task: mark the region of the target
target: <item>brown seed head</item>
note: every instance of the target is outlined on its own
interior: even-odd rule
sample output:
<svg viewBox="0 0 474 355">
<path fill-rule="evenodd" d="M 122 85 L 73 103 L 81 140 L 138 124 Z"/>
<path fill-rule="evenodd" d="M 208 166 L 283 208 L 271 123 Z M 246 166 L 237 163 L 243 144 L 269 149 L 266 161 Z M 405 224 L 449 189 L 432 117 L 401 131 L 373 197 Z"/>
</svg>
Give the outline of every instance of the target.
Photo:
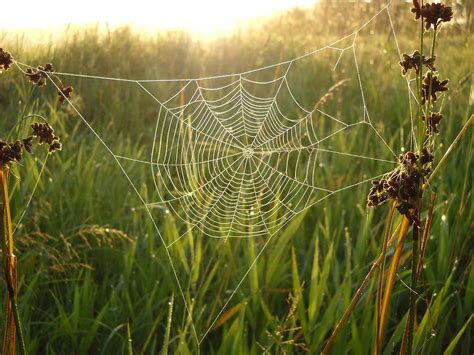
<svg viewBox="0 0 474 355">
<path fill-rule="evenodd" d="M 432 27 L 435 29 L 443 22 L 450 22 L 453 16 L 453 12 L 452 8 L 443 4 L 437 3 L 430 3 L 420 6 L 418 0 L 413 0 L 413 6 L 411 11 L 415 16 L 415 20 L 422 18 L 425 23 L 425 29 L 428 30 Z"/>
<path fill-rule="evenodd" d="M 72 96 L 73 88 L 70 86 L 68 86 L 63 88 L 59 91 L 58 92 L 58 101 L 61 103 L 63 103 L 67 100 L 65 99 L 70 99 Z"/>
<path fill-rule="evenodd" d="M 415 16 L 415 20 L 418 20 L 421 16 L 421 8 L 419 3 L 418 0 L 413 0 L 413 6 L 411 10 L 412 14 L 413 12 Z"/>
<path fill-rule="evenodd" d="M 33 136 L 38 138 L 40 144 L 45 143 L 49 145 L 49 153 L 53 153 L 62 149 L 62 144 L 59 137 L 55 135 L 52 127 L 47 123 L 33 123 L 31 126 L 33 130 Z"/>
<path fill-rule="evenodd" d="M 5 49 L 1 48 L 0 49 L 0 71 L 5 70 L 5 71 L 8 70 L 13 62 L 13 58 L 9 52 L 3 50 Z"/>
<path fill-rule="evenodd" d="M 26 71 L 25 75 L 31 83 L 38 86 L 39 87 L 45 86 L 49 75 L 54 73 L 55 69 L 53 68 L 52 64 L 48 63 L 43 67 L 44 66 L 38 66 L 36 69 L 32 68 L 27 68 Z"/>
<path fill-rule="evenodd" d="M 422 89 L 422 103 L 424 104 L 429 98 L 431 95 L 431 100 L 436 103 L 437 97 L 437 92 L 444 92 L 448 90 L 447 84 L 450 81 L 446 80 L 440 81 L 436 75 L 432 75 L 429 71 L 423 78 Z"/>
<path fill-rule="evenodd" d="M 29 153 L 32 153 L 32 148 L 34 136 L 30 136 L 22 140 L 23 146 L 25 150 Z"/>
<path fill-rule="evenodd" d="M 58 140 L 53 141 L 53 142 L 49 147 L 48 152 L 51 154 L 57 151 L 58 151 L 62 150 L 62 143 Z"/>
<path fill-rule="evenodd" d="M 445 5 L 440 3 L 434 3 L 430 4 L 425 4 L 421 9 L 421 15 L 425 22 L 425 29 L 428 30 L 432 27 L 435 29 L 443 22 L 450 22 L 453 16 L 453 12 L 451 7 Z"/>
<path fill-rule="evenodd" d="M 38 86 L 39 87 L 46 85 L 46 78 L 43 74 L 43 73 L 35 69 L 31 68 L 27 68 L 26 71 L 25 75 L 31 83 Z"/>
<path fill-rule="evenodd" d="M 426 134 L 429 135 L 434 135 L 439 133 L 439 129 L 438 126 L 443 116 L 440 112 L 432 112 L 428 117 L 426 129 Z M 423 120 L 426 120 L 425 116 L 424 118 L 423 116 Z"/>
<path fill-rule="evenodd" d="M 46 63 L 44 67 L 39 66 L 38 69 L 39 70 L 40 70 L 46 73 L 54 73 L 55 71 L 55 69 L 54 69 L 52 64 L 50 63 Z"/>
<path fill-rule="evenodd" d="M 413 223 L 417 223 L 416 216 L 411 212 L 416 205 L 416 201 L 419 197 L 420 193 L 420 183 L 425 182 L 431 171 L 430 164 L 433 160 L 433 156 L 426 148 L 422 150 L 421 169 L 418 165 L 420 161 L 420 157 L 418 153 L 409 151 L 399 156 L 400 165 L 390 172 L 385 175 L 380 181 L 377 180 L 373 181 L 367 197 L 367 207 L 376 207 L 390 199 L 396 202 L 396 206 L 399 212 L 409 218 Z"/>
<path fill-rule="evenodd" d="M 8 143 L 4 141 L 0 141 L 0 168 L 5 166 L 13 162 L 17 162 L 21 160 L 23 155 L 23 147 L 21 141 L 17 141 L 13 143 Z"/>
<path fill-rule="evenodd" d="M 427 148 L 423 148 L 421 161 L 422 165 L 424 165 L 430 163 L 434 160 L 434 156 L 429 152 Z"/>
<path fill-rule="evenodd" d="M 33 134 L 32 135 L 38 138 L 40 144 L 46 143 L 50 145 L 54 143 L 52 142 L 58 138 L 54 135 L 54 131 L 52 127 L 47 123 L 34 123 L 30 126 L 33 130 Z"/>
<path fill-rule="evenodd" d="M 415 51 L 412 55 L 403 54 L 402 61 L 399 63 L 402 67 L 402 72 L 404 76 L 410 69 L 414 69 L 416 73 L 420 72 L 421 65 L 425 65 L 429 70 L 436 71 L 434 64 L 436 57 L 427 58 L 419 53 L 419 51 Z"/>
</svg>

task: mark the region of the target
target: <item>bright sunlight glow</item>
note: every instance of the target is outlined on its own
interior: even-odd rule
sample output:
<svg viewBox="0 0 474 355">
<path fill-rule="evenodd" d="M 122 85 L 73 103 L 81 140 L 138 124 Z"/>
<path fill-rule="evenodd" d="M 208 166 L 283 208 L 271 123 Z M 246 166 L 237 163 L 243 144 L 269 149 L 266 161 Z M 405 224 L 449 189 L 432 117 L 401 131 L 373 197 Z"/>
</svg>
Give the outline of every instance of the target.
<svg viewBox="0 0 474 355">
<path fill-rule="evenodd" d="M 129 1 L 119 0 L 87 0 L 75 1 L 53 0 L 41 2 L 29 0 L 20 1 L 5 1 L 0 10 L 0 28 L 45 28 L 71 24 L 99 23 L 103 25 L 107 24 L 113 26 L 126 23 L 136 25 L 140 27 L 163 28 L 182 28 L 206 34 L 212 32 L 232 29 L 239 21 L 246 20 L 270 14 L 297 6 L 304 7 L 312 5 L 317 0 L 241 0 L 237 1 L 211 0 L 136 0 Z"/>
</svg>

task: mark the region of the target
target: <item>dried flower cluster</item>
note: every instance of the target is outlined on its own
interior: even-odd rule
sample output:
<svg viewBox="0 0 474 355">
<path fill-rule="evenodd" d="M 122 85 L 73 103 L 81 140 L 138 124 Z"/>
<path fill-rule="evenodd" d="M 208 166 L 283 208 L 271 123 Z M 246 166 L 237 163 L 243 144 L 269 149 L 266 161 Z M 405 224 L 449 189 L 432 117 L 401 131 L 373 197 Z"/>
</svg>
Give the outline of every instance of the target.
<svg viewBox="0 0 474 355">
<path fill-rule="evenodd" d="M 45 86 L 48 80 L 53 76 L 54 76 L 55 70 L 51 63 L 48 63 L 43 66 L 39 66 L 36 68 L 28 67 L 24 73 L 28 80 L 34 85 L 41 87 Z M 63 86 L 59 79 L 58 85 L 59 89 L 57 94 L 58 100 L 61 104 L 65 102 L 72 97 L 73 88 L 70 86 Z M 2 48 L 0 48 L 0 72 L 3 70 L 8 70 L 13 62 L 13 56 Z"/>
<path fill-rule="evenodd" d="M 66 99 L 70 99 L 72 96 L 73 89 L 71 86 L 67 86 L 58 91 L 58 101 L 62 103 L 66 102 Z"/>
<path fill-rule="evenodd" d="M 436 57 L 431 58 L 427 58 L 421 55 L 419 51 L 415 51 L 412 55 L 403 54 L 403 60 L 399 63 L 402 67 L 402 71 L 404 75 L 407 74 L 410 69 L 414 69 L 417 74 L 419 73 L 422 66 L 423 65 L 433 71 L 436 71 L 434 64 Z"/>
<path fill-rule="evenodd" d="M 55 69 L 53 68 L 52 64 L 49 63 L 44 66 L 39 66 L 35 69 L 33 68 L 27 68 L 26 71 L 25 75 L 28 79 L 33 85 L 37 85 L 39 87 L 45 86 L 48 78 L 50 74 L 54 73 Z"/>
<path fill-rule="evenodd" d="M 7 165 L 13 162 L 17 162 L 21 160 L 23 155 L 23 145 L 21 141 L 16 141 L 13 143 L 9 143 L 0 140 L 0 169 Z"/>
<path fill-rule="evenodd" d="M 18 162 L 22 159 L 24 151 L 31 153 L 34 139 L 37 138 L 39 144 L 47 143 L 50 146 L 48 150 L 50 154 L 62 149 L 62 145 L 58 136 L 56 136 L 51 126 L 47 123 L 35 123 L 31 125 L 33 131 L 32 135 L 20 140 L 10 143 L 0 140 L 0 169 L 13 163 Z"/>
<path fill-rule="evenodd" d="M 48 79 L 54 74 L 55 70 L 52 64 L 48 63 L 43 66 L 39 66 L 35 69 L 36 68 L 27 68 L 25 74 L 28 79 L 33 85 L 37 85 L 38 87 L 42 87 L 46 85 Z M 71 86 L 62 87 L 58 92 L 58 102 L 63 103 L 68 99 L 72 97 L 73 88 Z"/>
<path fill-rule="evenodd" d="M 6 141 L 0 140 L 0 169 L 12 163 L 18 162 L 22 159 L 24 151 L 31 153 L 35 138 L 39 144 L 47 144 L 49 154 L 53 153 L 62 149 L 62 144 L 59 137 L 55 135 L 52 127 L 47 123 L 33 123 L 31 127 L 33 131 L 31 135 L 23 139 L 11 143 Z M 48 63 L 43 66 L 39 66 L 36 68 L 28 67 L 24 73 L 28 80 L 34 85 L 41 87 L 45 86 L 48 79 L 52 80 L 51 77 L 54 76 L 55 70 L 52 64 Z M 11 66 L 13 62 L 13 56 L 2 48 L 0 48 L 0 70 L 8 70 Z M 61 89 L 58 92 L 58 101 L 62 103 L 67 99 L 72 97 L 73 88 L 69 86 L 64 87 L 58 78 Z"/>
<path fill-rule="evenodd" d="M 13 58 L 9 52 L 3 50 L 5 49 L 1 48 L 0 49 L 0 71 L 5 70 L 5 71 L 8 70 L 13 62 Z"/>
<path fill-rule="evenodd" d="M 431 97 L 432 103 L 436 102 L 438 92 L 444 92 L 448 90 L 448 86 L 449 80 L 444 80 L 440 81 L 437 75 L 431 74 L 436 71 L 434 64 L 436 57 L 429 58 L 425 58 L 425 56 L 421 56 L 419 52 L 415 51 L 412 55 L 403 54 L 403 59 L 400 63 L 403 75 L 406 75 L 410 70 L 414 70 L 417 75 L 419 74 L 422 67 L 424 66 L 430 70 L 423 76 L 421 92 L 422 96 L 422 104 L 425 104 Z"/>
<path fill-rule="evenodd" d="M 448 22 L 452 19 L 453 15 L 452 8 L 443 4 L 437 3 L 430 3 L 420 6 L 418 0 L 413 0 L 413 7 L 411 10 L 415 15 L 415 19 L 417 20 L 421 17 L 425 23 L 425 29 L 428 30 L 432 27 L 436 30 L 442 22 Z"/>
<path fill-rule="evenodd" d="M 439 112 L 432 112 L 428 117 L 428 119 L 426 125 L 426 134 L 429 135 L 434 135 L 439 133 L 438 125 L 443 117 L 443 115 Z M 424 122 L 426 119 L 424 116 L 423 118 Z"/>
<path fill-rule="evenodd" d="M 33 136 L 38 138 L 39 144 L 45 143 L 49 145 L 49 152 L 52 153 L 56 151 L 61 150 L 62 146 L 60 142 L 60 138 L 55 135 L 52 127 L 47 123 L 33 123 L 31 126 L 33 130 Z"/>
<path fill-rule="evenodd" d="M 373 181 L 368 196 L 367 207 L 377 207 L 390 199 L 396 202 L 397 211 L 406 216 L 412 221 L 417 221 L 417 203 L 421 197 L 423 186 L 431 172 L 431 164 L 433 160 L 433 156 L 429 150 L 430 138 L 439 133 L 439 124 L 443 117 L 441 113 L 432 111 L 439 94 L 447 91 L 448 80 L 440 80 L 435 67 L 434 44 L 433 40 L 432 56 L 427 58 L 418 51 L 414 51 L 412 55 L 404 54 L 400 63 L 403 75 L 407 75 L 410 71 L 414 71 L 417 81 L 420 100 L 420 122 L 423 121 L 424 127 L 423 131 L 424 135 L 420 142 L 421 148 L 418 154 L 410 151 L 399 156 L 399 166 L 385 175 L 381 180 Z M 411 10 L 415 15 L 415 19 L 423 21 L 425 30 L 433 29 L 435 33 L 441 23 L 450 21 L 453 16 L 452 8 L 439 3 L 428 3 L 421 6 L 417 0 L 413 0 L 413 6 Z M 427 72 L 422 76 L 423 67 L 427 68 Z"/>
<path fill-rule="evenodd" d="M 396 206 L 399 212 L 411 218 L 410 210 L 414 209 L 420 193 L 420 181 L 425 182 L 431 172 L 430 163 L 434 160 L 432 155 L 425 147 L 420 161 L 420 155 L 411 151 L 399 156 L 400 166 L 387 174 L 380 180 L 376 180 L 372 181 L 372 187 L 369 192 L 367 206 L 370 207 L 376 207 L 391 199 L 397 202 Z M 419 163 L 421 163 L 421 170 L 419 167 Z"/>
<path fill-rule="evenodd" d="M 430 97 L 433 103 L 437 101 L 437 92 L 445 92 L 448 90 L 447 85 L 449 81 L 447 80 L 440 81 L 437 76 L 432 74 L 431 72 L 427 72 L 423 78 L 422 89 L 422 103 L 424 104 L 428 101 Z"/>
</svg>

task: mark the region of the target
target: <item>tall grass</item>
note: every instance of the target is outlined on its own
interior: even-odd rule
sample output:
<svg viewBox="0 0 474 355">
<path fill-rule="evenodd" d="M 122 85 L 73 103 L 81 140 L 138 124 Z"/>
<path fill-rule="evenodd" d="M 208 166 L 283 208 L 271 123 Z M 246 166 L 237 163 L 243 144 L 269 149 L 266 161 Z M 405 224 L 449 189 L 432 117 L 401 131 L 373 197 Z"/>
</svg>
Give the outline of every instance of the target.
<svg viewBox="0 0 474 355">
<path fill-rule="evenodd" d="M 51 119 L 66 148 L 50 159 L 38 187 L 41 197 L 35 198 L 15 236 L 19 249 L 19 305 L 28 353 L 100 353 L 127 352 L 131 343 L 135 353 L 195 353 L 197 349 L 191 324 L 178 293 L 172 271 L 154 230 L 128 183 L 100 145 L 66 106 L 58 106 L 53 88 L 47 88 L 42 94 L 35 93 L 27 112 L 39 112 Z M 236 354 L 269 352 L 280 353 L 318 352 L 380 251 L 386 211 L 366 211 L 365 204 L 367 186 L 362 185 L 340 193 L 299 214 L 276 236 L 200 347 L 202 353 Z M 136 78 L 190 77 L 240 71 L 292 57 L 343 34 L 333 30 L 325 36 L 311 27 L 316 15 L 297 16 L 293 13 L 261 25 L 263 30 L 237 33 L 226 39 L 199 41 L 184 32 L 172 32 L 142 37 L 127 27 L 104 33 L 94 28 L 70 30 L 60 42 L 32 45 L 27 38 L 8 34 L 2 42 L 20 61 L 30 63 L 54 62 L 61 71 Z M 438 197 L 427 248 L 418 309 L 419 320 L 413 340 L 415 353 L 472 353 L 472 318 L 474 294 L 474 265 L 472 257 L 472 131 L 445 164 L 445 175 L 432 183 Z M 172 251 L 178 273 L 182 276 L 184 292 L 193 313 L 196 328 L 202 333 L 210 324 L 226 298 L 261 247 L 262 240 L 221 244 L 193 230 Z M 387 69 L 397 55 L 384 21 L 373 23 L 371 40 L 359 48 L 361 73 L 370 111 L 378 114 L 377 126 L 397 152 L 409 145 L 406 105 L 407 97 L 404 81 L 392 79 L 398 68 Z M 115 91 L 113 84 L 102 86 L 91 80 L 74 81 L 75 102 L 98 129 L 107 130 L 123 156 L 141 157 L 146 153 L 153 134 L 151 108 L 125 88 Z M 444 101 L 445 131 L 437 148 L 441 153 L 449 145 L 472 110 L 472 63 L 468 60 L 474 53 L 463 32 L 453 27 L 450 42 L 444 43 L 444 58 L 437 66 L 450 78 L 451 91 Z M 332 348 L 335 353 L 366 353 L 371 350 L 376 315 L 376 278 L 369 285 Z M 0 92 L 1 132 L 7 132 L 28 100 L 29 86 L 13 72 L 1 75 Z M 411 291 L 401 282 L 397 282 L 387 325 L 385 354 L 400 348 Z M 27 157 L 11 182 L 13 221 L 17 220 L 42 166 L 42 156 Z M 364 143 L 364 132 L 353 132 L 334 141 L 334 150 L 347 151 L 362 145 L 364 154 L 375 157 L 378 148 Z M 185 228 L 181 220 L 159 208 L 153 211 L 164 237 L 170 239 Z M 325 184 L 336 186 L 335 175 L 341 179 L 361 172 L 357 165 L 340 168 L 337 157 L 328 162 Z M 316 63 L 307 63 L 305 69 L 311 78 L 319 77 L 307 94 L 311 98 L 331 79 L 320 75 Z M 403 250 L 397 279 L 410 284 L 409 248 Z M 148 171 L 135 164 L 126 167 L 133 181 L 149 181 Z M 411 24 L 402 22 L 401 47 L 411 48 L 416 40 L 410 34 Z M 344 105 L 336 105 L 342 116 L 357 110 L 357 100 L 348 96 Z M 133 130 L 123 117 L 133 119 Z M 352 70 L 348 63 L 340 62 L 348 72 Z M 146 186 L 140 186 L 140 193 L 148 194 Z M 379 165 L 374 163 L 368 166 L 375 171 Z"/>
</svg>

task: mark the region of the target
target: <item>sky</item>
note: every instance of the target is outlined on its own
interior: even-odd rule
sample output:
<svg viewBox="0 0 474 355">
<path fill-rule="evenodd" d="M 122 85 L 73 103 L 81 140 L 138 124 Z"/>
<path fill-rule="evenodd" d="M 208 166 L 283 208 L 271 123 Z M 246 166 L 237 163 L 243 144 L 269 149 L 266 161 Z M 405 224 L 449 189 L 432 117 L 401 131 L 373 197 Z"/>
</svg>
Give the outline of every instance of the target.
<svg viewBox="0 0 474 355">
<path fill-rule="evenodd" d="M 0 9 L 0 28 L 8 29 L 19 28 L 50 28 L 70 24 L 83 24 L 99 22 L 113 26 L 126 23 L 133 23 L 141 27 L 182 28 L 202 33 L 211 33 L 217 31 L 230 30 L 240 21 L 268 15 L 297 6 L 305 7 L 314 4 L 316 0 L 236 0 L 232 1 L 218 0 L 120 0 L 113 1 L 107 0 L 47 0 L 40 1 L 28 0 L 16 1 L 4 1 Z"/>
</svg>

